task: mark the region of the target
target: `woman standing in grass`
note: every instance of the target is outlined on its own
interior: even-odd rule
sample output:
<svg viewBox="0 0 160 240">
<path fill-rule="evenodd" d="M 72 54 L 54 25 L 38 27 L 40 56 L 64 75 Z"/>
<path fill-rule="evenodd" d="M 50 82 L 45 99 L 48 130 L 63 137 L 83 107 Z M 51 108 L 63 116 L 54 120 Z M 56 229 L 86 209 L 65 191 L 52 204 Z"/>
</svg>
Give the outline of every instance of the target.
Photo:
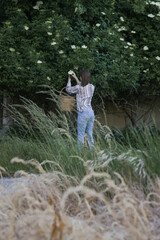
<svg viewBox="0 0 160 240">
<path fill-rule="evenodd" d="M 80 82 L 79 80 L 74 72 L 70 72 L 72 73 L 68 76 L 68 81 L 67 85 L 66 90 L 69 94 L 76 94 L 76 98 L 78 114 L 77 122 L 78 140 L 78 146 L 79 148 L 83 147 L 84 143 L 84 137 L 86 132 L 87 134 L 89 145 L 89 146 L 92 150 L 94 147 L 93 132 L 94 116 L 94 112 L 91 105 L 91 101 L 94 93 L 94 89 L 95 87 L 91 84 L 89 83 L 90 79 L 90 72 L 86 69 L 83 70 L 81 70 L 80 75 Z M 76 81 L 77 83 L 78 84 L 72 87 L 71 84 L 71 75 Z"/>
</svg>

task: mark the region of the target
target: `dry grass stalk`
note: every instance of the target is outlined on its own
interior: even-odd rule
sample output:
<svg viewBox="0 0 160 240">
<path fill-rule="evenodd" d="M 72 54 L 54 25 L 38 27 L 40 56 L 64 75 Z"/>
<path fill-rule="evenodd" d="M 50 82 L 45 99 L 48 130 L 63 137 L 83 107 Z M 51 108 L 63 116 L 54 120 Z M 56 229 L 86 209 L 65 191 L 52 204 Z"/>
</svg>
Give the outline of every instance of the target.
<svg viewBox="0 0 160 240">
<path fill-rule="evenodd" d="M 137 188 L 133 190 L 126 184 L 121 176 L 115 173 L 115 179 L 112 179 L 110 175 L 105 173 L 98 173 L 94 172 L 84 177 L 78 186 L 71 185 L 71 181 L 68 176 L 68 181 L 65 186 L 64 178 L 61 177 L 57 171 L 49 174 L 43 174 L 39 176 L 27 176 L 26 180 L 15 186 L 9 191 L 1 186 L 0 205 L 0 240 L 27 240 L 79 240 L 79 239 L 86 240 L 130 240 L 160 240 L 160 199 L 159 195 L 160 191 L 160 182 L 157 178 L 156 184 L 152 185 L 152 192 L 146 196 L 142 194 L 142 190 Z M 89 188 L 88 183 L 92 180 L 98 179 L 106 185 L 105 191 L 94 190 L 98 188 Z M 70 187 L 68 185 L 70 181 Z M 95 184 L 100 182 L 95 182 Z"/>
</svg>

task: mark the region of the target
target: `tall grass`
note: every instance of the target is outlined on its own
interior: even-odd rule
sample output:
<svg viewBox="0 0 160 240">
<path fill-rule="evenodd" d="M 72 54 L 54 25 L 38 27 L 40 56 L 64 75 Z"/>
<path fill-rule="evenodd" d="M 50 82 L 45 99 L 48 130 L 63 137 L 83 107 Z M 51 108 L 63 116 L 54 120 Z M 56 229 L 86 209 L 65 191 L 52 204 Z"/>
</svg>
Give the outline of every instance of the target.
<svg viewBox="0 0 160 240">
<path fill-rule="evenodd" d="M 95 150 L 91 152 L 85 140 L 85 147 L 80 151 L 77 146 L 76 121 L 76 113 L 67 113 L 61 112 L 57 94 L 51 89 L 49 89 L 50 98 L 57 106 L 57 112 L 46 113 L 33 102 L 22 98 L 23 105 L 11 106 L 10 109 L 15 125 L 0 142 L 0 176 L 14 176 L 12 187 L 9 191 L 0 184 L 0 240 L 27 240 L 80 240 L 114 240 L 159 240 L 160 233 L 159 228 L 160 217 L 159 213 L 160 205 L 159 156 L 160 142 L 158 130 L 154 131 L 144 125 L 142 129 L 130 129 L 125 132 L 116 132 L 96 120 L 94 128 Z M 16 180 L 16 176 L 21 176 L 20 181 Z"/>
<path fill-rule="evenodd" d="M 150 191 L 146 196 L 140 186 L 126 184 L 124 180 L 119 174 L 115 173 L 112 176 L 106 173 L 98 173 L 94 171 L 83 178 L 79 183 L 75 177 L 68 176 L 61 172 L 55 171 L 47 174 L 36 162 L 35 166 L 40 170 L 41 176 L 27 176 L 18 183 L 16 181 L 9 192 L 0 185 L 0 204 L 1 208 L 0 217 L 0 239 L 4 240 L 8 239 L 13 240 L 23 240 L 27 239 L 34 240 L 87 240 L 91 239 L 96 240 L 124 240 L 128 239 L 133 240 L 158 240 L 160 235 L 159 228 L 159 222 L 160 218 L 159 214 L 160 200 L 159 196 L 160 192 L 160 183 L 157 178 L 154 184 L 151 182 Z M 16 158 L 11 162 L 20 162 L 26 164 L 24 160 Z"/>
<path fill-rule="evenodd" d="M 95 122 L 94 129 L 95 151 L 91 151 L 88 147 L 87 141 L 86 139 L 84 149 L 79 150 L 77 146 L 76 119 L 76 112 L 62 112 L 59 103 L 58 96 L 53 89 L 50 89 L 45 92 L 47 92 L 51 101 L 56 105 L 56 112 L 46 112 L 33 102 L 23 98 L 22 101 L 22 105 L 15 105 L 10 107 L 10 111 L 14 120 L 15 124 L 14 128 L 10 130 L 10 133 L 0 143 L 0 156 L 1 166 L 7 169 L 7 171 L 12 175 L 21 165 L 14 165 L 10 164 L 10 160 L 14 157 L 18 157 L 26 160 L 33 159 L 37 160 L 45 165 L 46 170 L 50 171 L 55 170 L 59 170 L 68 175 L 75 176 L 80 179 L 92 171 L 112 173 L 113 170 L 123 175 L 126 179 L 132 179 L 145 182 L 148 176 L 152 178 L 160 174 L 160 170 L 159 166 L 160 162 L 160 141 L 159 132 L 156 130 L 152 131 L 148 126 L 142 126 L 140 130 L 131 128 L 124 132 L 120 132 L 117 136 L 117 132 L 113 131 L 107 126 L 102 124 L 96 120 Z"/>
</svg>

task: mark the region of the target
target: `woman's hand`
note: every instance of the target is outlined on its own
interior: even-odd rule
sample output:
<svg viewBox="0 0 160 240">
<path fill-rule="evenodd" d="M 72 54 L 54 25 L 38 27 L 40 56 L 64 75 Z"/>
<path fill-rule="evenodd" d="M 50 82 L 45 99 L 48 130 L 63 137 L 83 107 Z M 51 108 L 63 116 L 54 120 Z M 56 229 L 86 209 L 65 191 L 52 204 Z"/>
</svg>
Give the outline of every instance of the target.
<svg viewBox="0 0 160 240">
<path fill-rule="evenodd" d="M 71 76 L 76 80 L 77 84 L 81 83 L 80 82 L 75 73 L 73 72 Z"/>
<path fill-rule="evenodd" d="M 75 73 L 73 72 L 71 76 L 75 79 L 77 78 Z"/>
</svg>

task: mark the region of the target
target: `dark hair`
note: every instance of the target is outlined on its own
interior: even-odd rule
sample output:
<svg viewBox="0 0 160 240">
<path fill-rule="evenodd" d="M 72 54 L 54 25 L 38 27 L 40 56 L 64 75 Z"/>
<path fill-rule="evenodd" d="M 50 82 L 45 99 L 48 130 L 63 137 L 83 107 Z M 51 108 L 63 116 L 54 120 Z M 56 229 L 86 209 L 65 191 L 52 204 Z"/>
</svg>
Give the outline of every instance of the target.
<svg viewBox="0 0 160 240">
<path fill-rule="evenodd" d="M 83 86 L 83 87 L 87 85 L 89 83 L 90 79 L 90 75 L 91 75 L 89 71 L 90 70 L 84 69 L 80 71 L 80 77 L 82 78 L 81 82 L 81 86 Z"/>
</svg>

